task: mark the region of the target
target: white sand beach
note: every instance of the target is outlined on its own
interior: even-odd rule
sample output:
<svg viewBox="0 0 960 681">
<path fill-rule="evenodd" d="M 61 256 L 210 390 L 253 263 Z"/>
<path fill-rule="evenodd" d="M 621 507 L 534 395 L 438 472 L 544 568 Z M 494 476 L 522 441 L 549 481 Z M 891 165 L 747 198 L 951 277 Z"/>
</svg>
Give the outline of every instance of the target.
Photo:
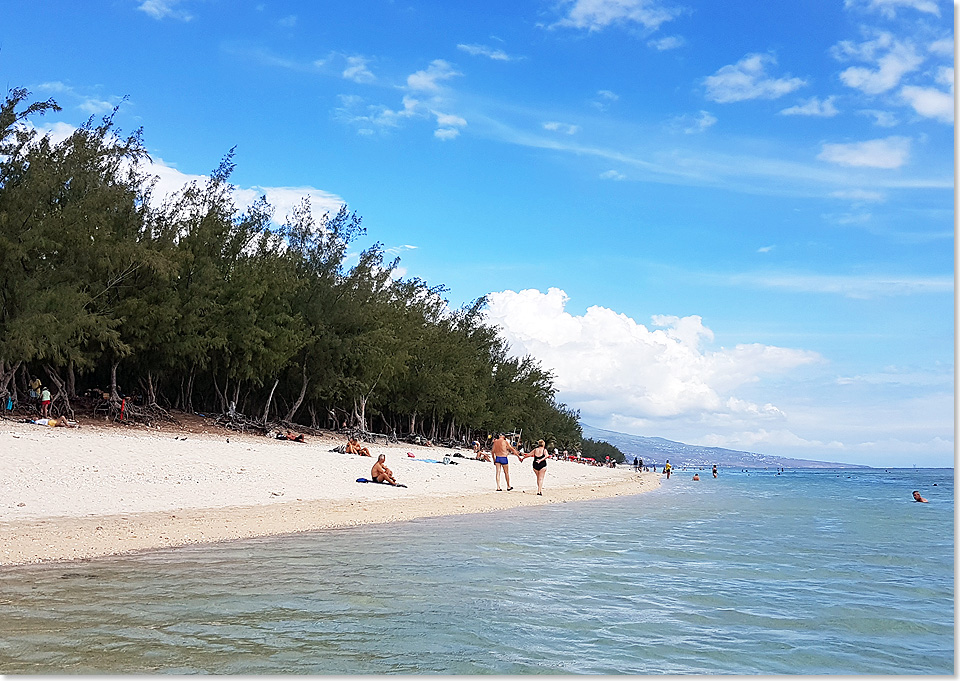
<svg viewBox="0 0 960 681">
<path fill-rule="evenodd" d="M 641 493 L 659 486 L 657 473 L 634 473 L 631 467 L 612 469 L 550 460 L 542 497 L 536 495 L 536 483 L 529 459 L 520 465 L 512 456 L 510 468 L 513 491 L 496 492 L 494 465 L 474 460 L 472 451 L 409 445 L 369 445 L 373 458 L 331 452 L 346 440 L 341 436 L 307 437 L 305 444 L 216 429 L 179 430 L 174 426 L 161 430 L 85 423 L 77 430 L 0 421 L 0 565 L 79 559 L 165 547 L 454 514 L 487 512 L 517 507 Z M 370 477 L 370 468 L 381 452 L 403 488 L 355 482 L 358 477 Z M 437 463 L 458 451 L 466 458 L 452 457 L 456 465 Z"/>
</svg>

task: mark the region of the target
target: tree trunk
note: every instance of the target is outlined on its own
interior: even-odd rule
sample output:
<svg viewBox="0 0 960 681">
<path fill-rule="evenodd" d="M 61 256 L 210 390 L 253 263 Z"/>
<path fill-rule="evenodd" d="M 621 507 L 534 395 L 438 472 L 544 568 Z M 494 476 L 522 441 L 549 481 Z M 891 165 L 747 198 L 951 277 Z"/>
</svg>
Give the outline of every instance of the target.
<svg viewBox="0 0 960 681">
<path fill-rule="evenodd" d="M 315 429 L 319 429 L 319 426 L 317 417 L 316 410 L 313 404 L 308 404 L 308 412 L 311 418 L 311 428 Z"/>
<path fill-rule="evenodd" d="M 147 375 L 147 407 L 153 407 L 157 406 L 155 389 L 152 372 L 148 370 Z"/>
<path fill-rule="evenodd" d="M 292 421 L 297 411 L 300 407 L 305 397 L 308 383 L 308 379 L 306 369 L 306 365 L 304 362 L 302 369 L 302 383 L 301 390 L 298 397 L 286 415 L 284 420 L 288 421 Z"/>
<path fill-rule="evenodd" d="M 69 397 L 66 392 L 64 381 L 59 376 L 55 370 L 49 365 L 44 365 L 44 368 L 50 379 L 56 387 L 57 392 L 53 401 L 58 401 L 62 400 L 64 404 L 64 411 L 70 418 L 74 418 L 74 412 L 70 404 Z"/>
<path fill-rule="evenodd" d="M 187 383 L 184 402 L 184 408 L 187 413 L 193 413 L 194 409 L 192 400 L 194 380 L 195 380 L 196 369 L 196 365 L 192 365 Z"/>
<path fill-rule="evenodd" d="M 266 424 L 268 419 L 269 412 L 273 398 L 274 392 L 279 382 L 279 378 L 276 378 L 272 388 L 271 388 L 267 402 L 264 410 L 262 420 L 261 418 L 261 423 Z"/>
<path fill-rule="evenodd" d="M 121 401 L 117 385 L 117 370 L 120 360 L 116 359 L 111 365 L 110 384 L 110 401 L 119 405 Z M 48 368 L 48 373 L 51 371 Z"/>
<path fill-rule="evenodd" d="M 15 374 L 21 365 L 23 361 L 18 361 L 7 370 L 5 362 L 0 362 L 0 399 L 4 402 L 0 407 L 0 411 L 6 410 L 6 398 L 9 396 L 14 397 L 13 402 L 16 402 Z M 12 386 L 12 392 L 10 389 Z"/>
<path fill-rule="evenodd" d="M 76 388 L 74 360 L 69 361 L 66 380 L 66 387 L 68 396 L 72 399 L 76 398 Z"/>
</svg>

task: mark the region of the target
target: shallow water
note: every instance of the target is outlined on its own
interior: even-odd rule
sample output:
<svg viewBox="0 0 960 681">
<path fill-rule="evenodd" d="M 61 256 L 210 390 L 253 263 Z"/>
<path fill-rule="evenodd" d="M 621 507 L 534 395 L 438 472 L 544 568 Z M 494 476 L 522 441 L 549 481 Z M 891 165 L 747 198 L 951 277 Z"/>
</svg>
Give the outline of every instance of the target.
<svg viewBox="0 0 960 681">
<path fill-rule="evenodd" d="M 679 472 L 658 491 L 638 496 L 235 542 L 67 564 L 0 570 L 0 673 L 396 673 L 507 674 L 533 673 L 724 674 L 952 674 L 954 670 L 954 553 L 953 470 L 880 469 L 851 471 L 721 472 L 721 478 L 692 482 L 690 472 Z M 911 490 L 919 488 L 930 504 L 913 503 Z"/>
</svg>

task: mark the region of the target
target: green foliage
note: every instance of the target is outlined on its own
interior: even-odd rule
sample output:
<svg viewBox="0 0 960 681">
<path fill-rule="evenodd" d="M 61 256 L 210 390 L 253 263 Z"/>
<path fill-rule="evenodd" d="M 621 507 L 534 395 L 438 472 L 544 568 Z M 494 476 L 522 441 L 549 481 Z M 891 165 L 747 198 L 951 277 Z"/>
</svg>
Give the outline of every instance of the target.
<svg viewBox="0 0 960 681">
<path fill-rule="evenodd" d="M 360 217 L 345 208 L 316 220 L 306 198 L 279 227 L 264 196 L 245 212 L 236 207 L 231 179 L 235 152 L 229 151 L 206 181 L 191 183 L 173 195 L 154 199 L 152 180 L 142 170 L 147 155 L 139 131 L 123 137 L 111 116 L 87 124 L 58 144 L 22 122 L 57 106 L 53 101 L 27 104 L 27 91 L 12 90 L 0 109 L 0 378 L 9 383 L 9 367 L 24 366 L 31 374 L 77 372 L 80 385 L 103 388 L 116 375 L 129 393 L 143 389 L 158 403 L 190 410 L 225 411 L 232 401 L 245 414 L 307 419 L 312 426 L 349 423 L 366 429 L 462 440 L 481 438 L 494 431 L 523 431 L 524 440 L 543 438 L 570 449 L 580 442 L 579 413 L 556 402 L 552 376 L 533 357 L 512 357 L 496 329 L 485 322 L 483 297 L 458 310 L 448 310 L 444 287 L 396 276 L 398 261 L 387 262 L 379 243 L 350 258 L 351 245 L 365 233 Z"/>
<path fill-rule="evenodd" d="M 595 441 L 588 438 L 583 440 L 581 449 L 583 457 L 592 458 L 598 461 L 606 461 L 607 456 L 618 463 L 622 463 L 626 460 L 623 452 L 613 445 L 604 441 Z"/>
</svg>

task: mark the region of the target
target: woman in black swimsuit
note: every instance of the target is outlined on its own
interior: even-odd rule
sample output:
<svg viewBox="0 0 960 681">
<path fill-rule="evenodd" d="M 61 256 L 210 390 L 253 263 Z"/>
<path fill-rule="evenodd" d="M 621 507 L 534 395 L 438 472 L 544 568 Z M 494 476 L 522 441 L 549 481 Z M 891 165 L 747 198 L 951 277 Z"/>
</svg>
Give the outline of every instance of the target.
<svg viewBox="0 0 960 681">
<path fill-rule="evenodd" d="M 533 457 L 533 469 L 536 475 L 538 490 L 537 494 L 542 496 L 542 490 L 543 480 L 545 476 L 548 455 L 545 448 L 545 444 L 543 440 L 538 440 L 538 446 L 528 453 L 524 454 L 521 460 L 529 457 Z"/>
</svg>

